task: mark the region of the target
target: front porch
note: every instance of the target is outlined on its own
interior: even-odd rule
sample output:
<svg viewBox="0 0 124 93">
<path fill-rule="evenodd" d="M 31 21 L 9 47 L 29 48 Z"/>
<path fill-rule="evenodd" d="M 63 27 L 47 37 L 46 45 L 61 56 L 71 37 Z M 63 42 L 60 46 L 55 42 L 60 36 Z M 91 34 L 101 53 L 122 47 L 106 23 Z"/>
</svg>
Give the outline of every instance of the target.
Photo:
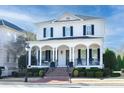
<svg viewBox="0 0 124 93">
<path fill-rule="evenodd" d="M 103 68 L 102 51 L 102 45 L 98 44 L 100 43 L 95 43 L 93 42 L 88 45 L 88 44 L 78 42 L 78 45 L 77 43 L 72 45 L 65 42 L 65 44 L 57 43 L 55 41 L 54 45 L 53 42 L 51 43 L 49 43 L 49 46 L 47 43 L 45 44 L 38 43 L 34 44 L 29 43 L 29 44 L 31 47 L 29 51 L 28 52 L 28 67 L 31 68 L 46 68 L 51 66 L 49 65 L 53 62 L 55 63 L 55 67 L 67 67 L 70 62 L 72 63 L 73 67 L 82 67 L 89 68 L 94 67 Z M 32 64 L 31 57 L 31 55 L 35 56 L 37 61 L 36 64 Z"/>
</svg>

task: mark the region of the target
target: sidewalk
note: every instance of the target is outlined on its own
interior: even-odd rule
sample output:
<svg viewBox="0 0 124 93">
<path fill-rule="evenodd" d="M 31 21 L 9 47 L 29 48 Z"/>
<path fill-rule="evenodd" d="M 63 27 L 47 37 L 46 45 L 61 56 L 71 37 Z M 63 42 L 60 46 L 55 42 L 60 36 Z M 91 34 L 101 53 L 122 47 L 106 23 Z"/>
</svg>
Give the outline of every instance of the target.
<svg viewBox="0 0 124 93">
<path fill-rule="evenodd" d="M 93 85 L 103 85 L 107 86 L 110 85 L 108 86 L 112 85 L 111 86 L 115 85 L 119 85 L 122 86 L 123 85 L 124 87 L 124 79 L 115 79 L 111 78 L 103 79 L 92 79 L 88 78 L 90 79 L 84 78 L 74 78 L 72 79 L 71 79 L 73 84 L 79 84 L 83 83 Z"/>
<path fill-rule="evenodd" d="M 7 84 L 13 84 L 17 85 L 22 84 L 20 85 L 27 84 L 33 84 L 31 85 L 35 84 L 33 85 L 40 84 L 61 84 L 59 85 L 64 84 L 70 84 L 70 83 L 69 79 L 65 80 L 66 79 L 49 79 L 35 78 L 28 78 L 28 83 L 26 83 L 24 82 L 24 78 L 3 78 L 5 79 L 0 79 L 0 83 L 1 85 L 5 83 L 5 84 L 9 83 Z M 112 78 L 101 79 L 93 78 L 72 78 L 71 80 L 71 84 L 84 84 L 82 85 L 86 84 L 84 85 L 99 86 L 109 86 L 107 85 L 112 86 L 116 86 L 116 85 L 120 86 L 124 86 L 124 79 Z"/>
</svg>

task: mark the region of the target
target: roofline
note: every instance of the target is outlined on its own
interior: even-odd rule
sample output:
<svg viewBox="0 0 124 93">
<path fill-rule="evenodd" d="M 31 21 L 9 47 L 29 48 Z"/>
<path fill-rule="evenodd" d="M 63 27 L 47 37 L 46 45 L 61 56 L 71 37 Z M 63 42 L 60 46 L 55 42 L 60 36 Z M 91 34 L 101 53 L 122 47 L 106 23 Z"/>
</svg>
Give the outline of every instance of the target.
<svg viewBox="0 0 124 93">
<path fill-rule="evenodd" d="M 103 38 L 105 37 L 97 37 L 85 36 L 80 36 L 78 37 L 67 37 L 55 38 L 50 38 L 41 40 L 31 41 L 26 41 L 29 42 L 33 42 L 42 41 L 46 41 L 59 40 L 65 40 L 78 39 L 92 39 Z"/>
<path fill-rule="evenodd" d="M 80 15 L 80 16 L 88 16 L 88 17 L 94 17 L 94 19 L 87 19 L 87 20 L 96 20 L 99 19 L 99 20 L 106 20 L 104 18 L 98 17 L 97 16 L 91 16 L 91 15 Z M 38 24 L 40 24 L 40 23 L 47 23 L 47 22 L 59 22 L 59 21 L 57 21 L 57 19 L 47 20 L 46 21 L 36 22 L 36 23 L 34 23 L 34 24 L 38 25 Z M 63 15 L 66 14 L 72 15 L 78 17 L 79 19 L 83 19 L 81 17 L 78 16 L 78 14 L 72 14 L 72 13 L 64 13 Z M 70 20 L 70 21 L 72 21 Z M 96 17 L 96 18 L 95 18 Z M 61 22 L 61 21 L 60 22 Z"/>
</svg>

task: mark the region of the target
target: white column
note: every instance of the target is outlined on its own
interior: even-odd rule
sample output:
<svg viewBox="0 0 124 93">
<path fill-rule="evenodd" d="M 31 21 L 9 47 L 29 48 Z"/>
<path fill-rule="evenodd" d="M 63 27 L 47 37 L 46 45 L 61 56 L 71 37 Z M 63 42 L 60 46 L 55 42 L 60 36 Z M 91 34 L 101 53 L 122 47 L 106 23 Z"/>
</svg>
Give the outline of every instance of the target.
<svg viewBox="0 0 124 93">
<path fill-rule="evenodd" d="M 57 48 L 55 48 L 55 53 L 56 51 L 55 55 L 56 54 L 55 58 L 57 58 L 55 60 L 57 61 L 58 58 L 57 57 L 58 53 L 57 55 Z"/>
<path fill-rule="evenodd" d="M 28 66 L 31 66 L 31 48 L 28 52 Z"/>
<path fill-rule="evenodd" d="M 103 54 L 103 49 L 104 48 L 100 47 L 100 66 L 103 66 L 103 57 L 102 52 Z"/>
<path fill-rule="evenodd" d="M 87 47 L 87 66 L 89 66 L 89 47 Z"/>
<path fill-rule="evenodd" d="M 54 62 L 54 47 L 53 50 L 53 55 L 52 53 L 53 57 L 52 61 Z"/>
<path fill-rule="evenodd" d="M 74 46 L 72 49 L 73 54 L 72 52 L 73 56 L 73 65 L 74 63 L 75 58 L 74 51 Z"/>
<path fill-rule="evenodd" d="M 70 63 L 72 58 L 71 57 L 71 46 L 69 49 L 69 61 Z"/>
<path fill-rule="evenodd" d="M 40 47 L 40 67 L 42 64 L 42 49 Z"/>
<path fill-rule="evenodd" d="M 37 63 L 38 65 L 38 48 L 36 51 L 36 55 Z"/>
</svg>

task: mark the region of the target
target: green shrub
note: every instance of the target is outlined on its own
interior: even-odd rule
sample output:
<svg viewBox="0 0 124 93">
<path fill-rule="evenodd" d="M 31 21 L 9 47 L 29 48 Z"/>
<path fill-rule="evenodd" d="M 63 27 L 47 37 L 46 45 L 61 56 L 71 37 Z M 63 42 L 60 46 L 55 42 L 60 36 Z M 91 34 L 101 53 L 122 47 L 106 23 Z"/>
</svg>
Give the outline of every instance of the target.
<svg viewBox="0 0 124 93">
<path fill-rule="evenodd" d="M 37 73 L 36 71 L 33 75 L 34 77 L 38 77 L 39 75 L 38 71 Z"/>
<path fill-rule="evenodd" d="M 32 72 L 28 72 L 28 76 L 31 77 L 33 76 Z"/>
<path fill-rule="evenodd" d="M 79 71 L 78 70 L 74 70 L 73 72 L 73 76 L 76 77 L 80 76 L 79 75 Z"/>
<path fill-rule="evenodd" d="M 105 78 L 106 76 L 110 76 L 112 72 L 112 70 L 108 68 L 104 68 L 103 70 Z"/>
<path fill-rule="evenodd" d="M 42 70 L 39 71 L 39 76 L 42 77 L 44 76 L 44 71 Z"/>
<path fill-rule="evenodd" d="M 102 77 L 103 77 L 103 72 L 102 71 L 99 71 L 95 72 L 95 77 L 99 78 Z"/>
<path fill-rule="evenodd" d="M 86 77 L 85 72 L 79 72 L 79 76 L 81 77 L 85 77 L 85 75 Z"/>
<path fill-rule="evenodd" d="M 94 77 L 94 72 L 92 71 L 86 71 L 86 76 L 89 77 Z"/>
<path fill-rule="evenodd" d="M 122 75 L 119 73 L 113 73 L 112 72 L 111 77 L 118 77 Z"/>
<path fill-rule="evenodd" d="M 102 69 L 95 67 L 93 67 L 88 70 L 92 71 L 96 71 L 94 72 L 98 71 L 102 71 Z"/>
</svg>

